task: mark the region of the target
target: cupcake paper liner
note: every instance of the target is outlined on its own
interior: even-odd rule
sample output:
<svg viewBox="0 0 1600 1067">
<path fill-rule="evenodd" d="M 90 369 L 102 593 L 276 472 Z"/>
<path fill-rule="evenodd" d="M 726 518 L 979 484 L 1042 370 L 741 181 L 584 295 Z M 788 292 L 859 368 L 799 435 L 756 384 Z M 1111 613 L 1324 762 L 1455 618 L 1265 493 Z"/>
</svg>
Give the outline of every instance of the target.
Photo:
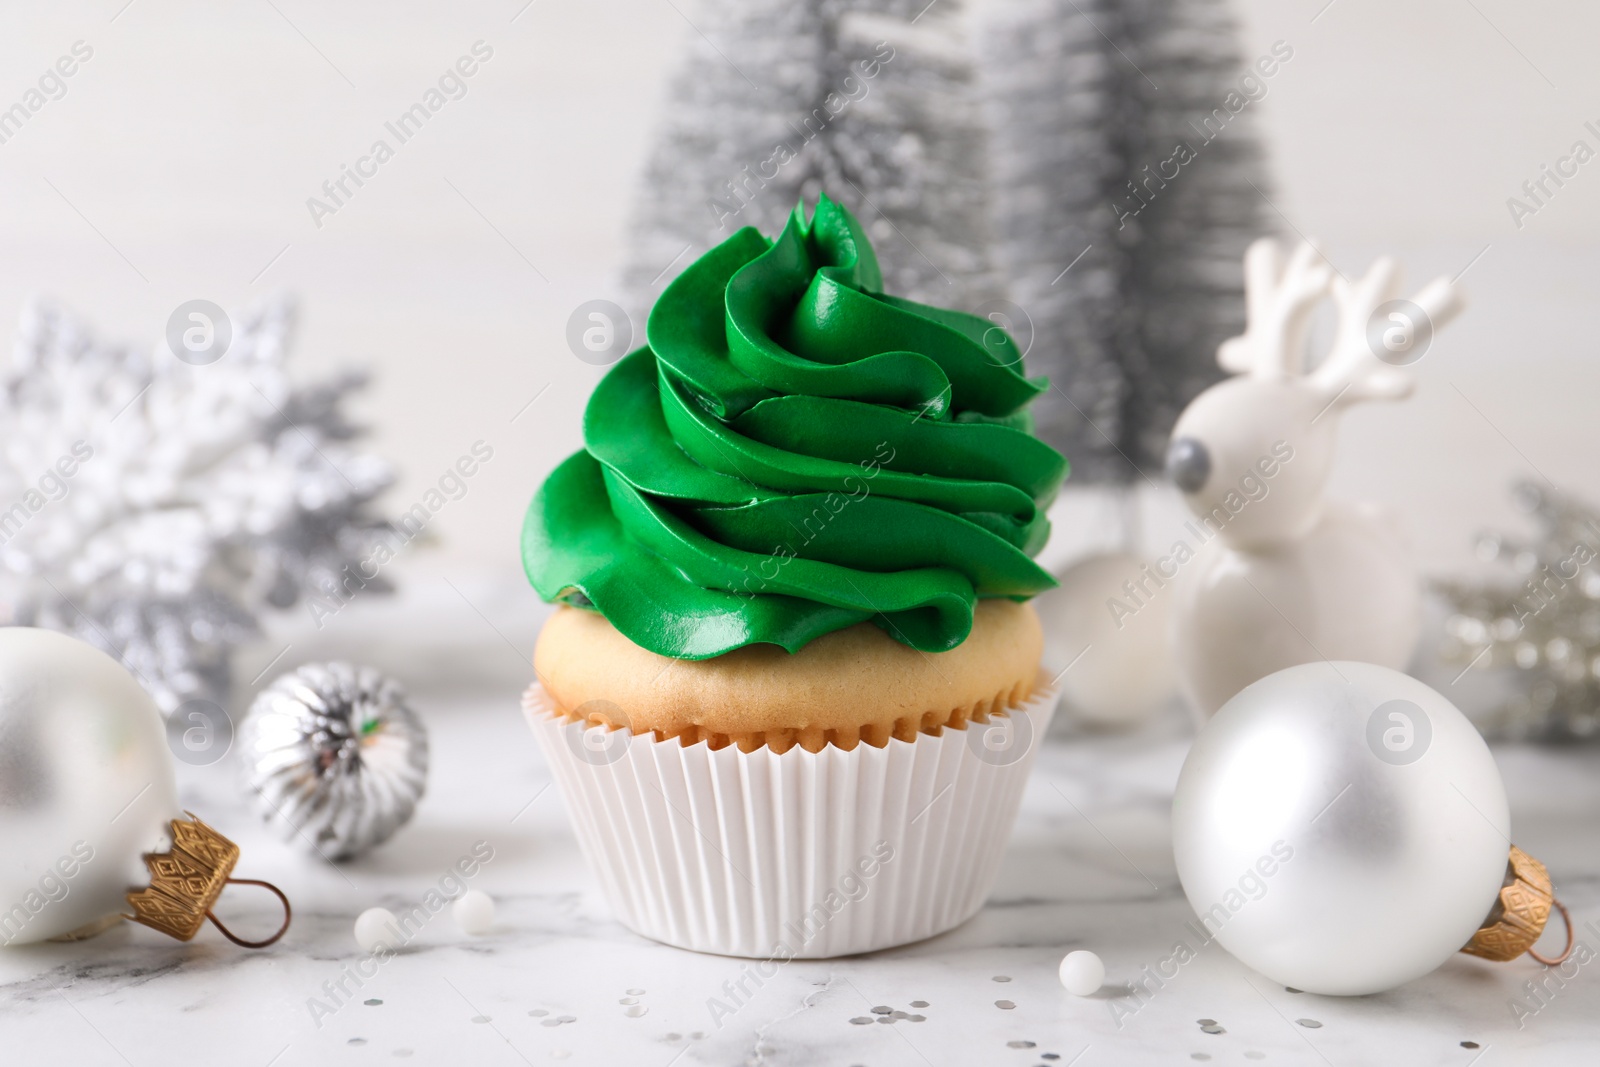
<svg viewBox="0 0 1600 1067">
<path fill-rule="evenodd" d="M 823 958 L 871 951 L 925 939 L 956 927 L 980 910 L 993 885 L 1036 751 L 1060 696 L 1049 688 L 988 722 L 846 751 L 830 745 L 813 754 L 797 746 L 780 755 L 764 747 L 746 753 L 731 745 L 718 749 L 563 720 L 537 683 L 523 697 L 524 712 L 566 797 L 577 838 L 619 920 L 647 938 L 698 951 L 753 958 Z"/>
</svg>

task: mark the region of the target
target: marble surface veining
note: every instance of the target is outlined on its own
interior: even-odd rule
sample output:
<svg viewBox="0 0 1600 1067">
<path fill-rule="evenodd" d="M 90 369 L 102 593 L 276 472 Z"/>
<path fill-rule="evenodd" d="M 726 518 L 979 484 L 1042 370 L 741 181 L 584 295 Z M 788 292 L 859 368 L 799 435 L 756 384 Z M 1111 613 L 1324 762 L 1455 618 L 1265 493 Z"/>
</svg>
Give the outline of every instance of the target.
<svg viewBox="0 0 1600 1067">
<path fill-rule="evenodd" d="M 180 767 L 180 799 L 243 846 L 238 875 L 275 880 L 295 902 L 294 926 L 279 946 L 255 952 L 235 948 L 209 928 L 187 945 L 127 923 L 91 941 L 0 950 L 0 1063 L 99 1065 L 193 1063 L 283 1067 L 411 1062 L 437 1064 L 761 1065 L 1079 1067 L 1207 1062 L 1355 1066 L 1600 1063 L 1600 961 L 1550 974 L 1527 958 L 1501 966 L 1459 955 L 1432 975 L 1393 992 L 1350 1000 L 1294 993 L 1251 972 L 1213 944 L 1158 985 L 1145 977 L 1190 932 L 1168 842 L 1170 796 L 1190 735 L 1177 713 L 1124 737 L 1053 731 L 1041 751 L 995 893 L 978 917 L 941 938 L 861 958 L 792 962 L 762 974 L 744 960 L 698 955 L 648 942 L 615 923 L 569 832 L 563 802 L 519 713 L 510 641 L 496 645 L 496 679 L 460 687 L 444 662 L 413 661 L 412 671 L 440 673 L 415 699 L 431 726 L 434 760 L 428 793 L 414 822 L 385 847 L 335 868 L 266 833 L 237 793 L 231 760 L 206 768 Z M 1588 946 L 1600 945 L 1600 749 L 1497 748 L 1512 800 L 1516 840 L 1548 864 Z M 407 947 L 383 965 L 367 964 L 350 931 L 356 914 L 376 904 L 400 912 L 458 888 L 450 872 L 481 840 L 494 854 L 466 883 L 494 896 L 497 921 L 486 937 L 461 934 L 446 908 L 424 921 Z M 1096 997 L 1077 999 L 1061 989 L 1055 971 L 1064 952 L 1083 946 L 1106 961 L 1108 986 Z M 218 910 L 245 937 L 273 925 L 275 900 L 256 889 L 230 888 Z"/>
</svg>

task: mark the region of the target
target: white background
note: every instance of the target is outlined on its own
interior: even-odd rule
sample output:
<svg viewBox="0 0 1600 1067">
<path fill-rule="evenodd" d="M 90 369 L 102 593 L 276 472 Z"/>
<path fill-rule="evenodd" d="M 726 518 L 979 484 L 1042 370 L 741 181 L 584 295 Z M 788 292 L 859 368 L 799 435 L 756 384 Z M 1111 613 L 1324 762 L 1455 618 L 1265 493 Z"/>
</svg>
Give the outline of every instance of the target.
<svg viewBox="0 0 1600 1067">
<path fill-rule="evenodd" d="M 491 443 L 496 457 L 433 525 L 440 543 L 395 567 L 402 582 L 452 574 L 522 592 L 515 541 L 525 501 L 549 469 L 578 444 L 581 409 L 601 371 L 573 359 L 563 339 L 567 316 L 581 301 L 615 295 L 631 199 L 678 45 L 693 32 L 694 0 L 621 0 L 321 5 L 295 0 L 7 5 L 0 13 L 0 107 L 7 106 L 78 39 L 95 49 L 67 89 L 0 149 L 0 323 L 13 323 L 26 298 L 43 294 L 88 315 L 105 334 L 154 345 L 172 308 L 197 296 L 236 308 L 277 290 L 298 294 L 304 315 L 295 364 L 310 375 L 356 361 L 374 367 L 378 381 L 358 410 L 378 428 L 372 444 L 403 473 L 387 503 L 403 511 L 476 439 Z M 1381 250 L 1401 255 L 1414 282 L 1463 271 L 1471 306 L 1417 368 L 1421 386 L 1412 401 L 1353 410 L 1345 420 L 1335 491 L 1384 501 L 1399 511 L 1428 570 L 1465 567 L 1476 529 L 1516 522 L 1506 491 L 1514 477 L 1541 477 L 1600 502 L 1592 410 L 1600 392 L 1589 291 L 1600 272 L 1600 162 L 1592 163 L 1519 231 L 1504 202 L 1581 136 L 1585 119 L 1600 119 L 1600 76 L 1590 54 L 1600 36 L 1600 9 L 1574 1 L 1430 0 L 1400 5 L 1369 0 L 1251 0 L 1240 7 L 1244 55 L 1253 58 L 1281 38 L 1296 50 L 1255 110 L 1276 172 L 1271 200 L 1286 229 L 1315 236 L 1341 271 L 1356 272 Z M 304 204 L 480 38 L 495 50 L 468 87 L 319 230 Z M 1145 535 L 1165 542 L 1159 518 Z"/>
</svg>

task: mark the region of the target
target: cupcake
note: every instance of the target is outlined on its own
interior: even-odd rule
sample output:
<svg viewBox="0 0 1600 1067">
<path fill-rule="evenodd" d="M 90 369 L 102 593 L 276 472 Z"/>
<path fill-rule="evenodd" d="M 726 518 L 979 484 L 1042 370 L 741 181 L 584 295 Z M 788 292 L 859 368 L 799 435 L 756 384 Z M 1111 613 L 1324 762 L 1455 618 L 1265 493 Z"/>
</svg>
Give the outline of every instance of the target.
<svg viewBox="0 0 1600 1067">
<path fill-rule="evenodd" d="M 823 197 L 809 222 L 800 206 L 774 241 L 747 227 L 705 254 L 668 285 L 648 317 L 646 346 L 622 359 L 597 386 L 584 417 L 585 448 L 559 465 L 532 500 L 523 529 L 524 566 L 537 593 L 558 606 L 541 631 L 524 708 L 567 798 L 579 840 L 619 918 L 642 935 L 686 948 L 752 957 L 819 957 L 861 952 L 930 937 L 970 918 L 991 889 L 1030 764 L 1057 697 L 1039 671 L 1042 634 L 1028 598 L 1054 584 L 1032 558 L 1049 536 L 1044 512 L 1066 473 L 1066 460 L 1032 434 L 1026 406 L 1046 385 L 1024 376 L 1016 343 L 989 320 L 885 295 L 873 250 L 851 213 Z"/>
</svg>

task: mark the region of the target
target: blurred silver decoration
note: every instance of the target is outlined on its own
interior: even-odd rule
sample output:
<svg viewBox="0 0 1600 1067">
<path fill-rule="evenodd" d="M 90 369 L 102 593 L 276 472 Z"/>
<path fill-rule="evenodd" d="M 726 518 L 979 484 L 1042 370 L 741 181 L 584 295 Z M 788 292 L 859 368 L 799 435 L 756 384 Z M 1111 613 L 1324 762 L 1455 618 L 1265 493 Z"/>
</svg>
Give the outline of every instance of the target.
<svg viewBox="0 0 1600 1067">
<path fill-rule="evenodd" d="M 226 704 L 231 648 L 258 633 L 260 613 L 339 586 L 390 527 L 373 513 L 372 499 L 393 481 L 389 465 L 351 445 L 359 431 L 344 414 L 344 401 L 366 383 L 358 373 L 307 386 L 291 383 L 285 367 L 293 321 L 293 306 L 279 298 L 226 322 L 226 339 L 197 364 L 177 357 L 165 338 L 148 352 L 102 342 L 79 320 L 42 304 L 25 310 L 11 368 L 0 386 L 0 621 L 59 629 L 108 652 L 141 677 L 165 713 L 194 698 Z M 367 590 L 384 589 L 382 578 L 365 582 Z"/>
<path fill-rule="evenodd" d="M 980 79 L 990 111 L 992 192 L 997 260 L 1034 336 L 1028 372 L 1050 376 L 1053 388 L 1033 406 L 1039 433 L 1071 459 L 1073 485 L 1138 483 L 1161 470 L 1171 425 L 1190 400 L 1222 376 L 1214 358 L 1219 342 L 1243 331 L 1245 302 L 1237 266 L 1252 238 L 1278 225 L 1264 198 L 1271 193 L 1250 102 L 1267 93 L 1287 49 L 1282 42 L 1249 64 L 1240 53 L 1237 26 L 1228 0 L 1018 0 L 988 6 L 979 28 Z"/>
<path fill-rule="evenodd" d="M 371 668 L 337 662 L 305 665 L 278 678 L 255 699 L 240 728 L 238 749 L 259 814 L 284 835 L 331 861 L 353 858 L 386 840 L 410 819 L 425 789 L 429 752 L 427 734 L 417 714 L 405 703 L 402 686 Z"/>
<path fill-rule="evenodd" d="M 1514 487 L 1517 506 L 1535 516 L 1537 534 L 1527 541 L 1500 534 L 1483 534 L 1476 543 L 1479 557 L 1499 573 L 1482 581 L 1440 581 L 1434 587 L 1448 605 L 1440 656 L 1464 668 L 1463 675 L 1496 668 L 1509 669 L 1518 681 L 1513 692 L 1482 725 L 1486 732 L 1509 737 L 1559 741 L 1592 738 L 1600 734 L 1600 512 L 1547 486 L 1528 481 Z"/>
<path fill-rule="evenodd" d="M 702 253 L 747 225 L 777 235 L 801 198 L 811 205 L 821 191 L 849 208 L 869 232 L 890 294 L 971 311 L 1004 295 L 992 261 L 984 124 L 963 0 L 850 0 L 706 0 L 695 7 L 695 28 L 682 33 L 683 53 L 636 199 L 627 280 L 635 311 L 644 311 L 672 278 Z"/>
</svg>

